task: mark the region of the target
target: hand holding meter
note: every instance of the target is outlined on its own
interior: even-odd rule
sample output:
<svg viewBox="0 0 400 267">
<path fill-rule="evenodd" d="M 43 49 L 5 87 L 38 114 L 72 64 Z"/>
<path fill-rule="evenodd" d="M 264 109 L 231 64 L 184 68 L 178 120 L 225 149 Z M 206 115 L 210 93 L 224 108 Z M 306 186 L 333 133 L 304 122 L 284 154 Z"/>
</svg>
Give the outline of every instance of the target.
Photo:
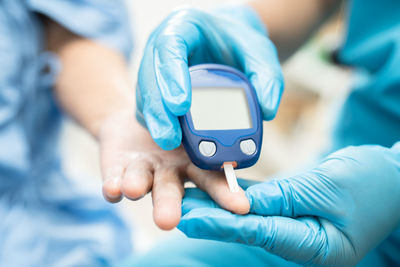
<svg viewBox="0 0 400 267">
<path fill-rule="evenodd" d="M 231 191 L 237 191 L 238 187 L 233 168 L 239 169 L 249 167 L 255 164 L 259 158 L 262 142 L 262 121 L 260 109 L 254 89 L 244 74 L 234 68 L 223 65 L 211 64 L 202 64 L 189 68 L 192 87 L 192 104 L 189 112 L 179 118 L 183 134 L 183 145 L 190 158 L 195 165 L 202 169 L 217 170 L 224 168 Z"/>
</svg>

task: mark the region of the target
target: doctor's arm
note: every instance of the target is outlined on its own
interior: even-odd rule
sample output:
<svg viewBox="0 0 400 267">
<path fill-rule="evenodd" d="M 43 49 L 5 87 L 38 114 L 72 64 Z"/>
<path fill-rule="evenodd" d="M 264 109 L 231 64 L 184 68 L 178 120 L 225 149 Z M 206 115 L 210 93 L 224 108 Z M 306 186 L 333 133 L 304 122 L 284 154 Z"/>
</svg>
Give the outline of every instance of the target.
<svg viewBox="0 0 400 267">
<path fill-rule="evenodd" d="M 255 10 L 268 30 L 268 35 L 277 48 L 280 59 L 284 60 L 291 56 L 300 46 L 306 42 L 322 23 L 326 21 L 333 12 L 339 8 L 341 0 L 304 0 L 300 1 L 282 0 L 252 0 L 247 4 Z"/>
<path fill-rule="evenodd" d="M 153 201 L 153 214 L 156 224 L 162 229 L 171 229 L 178 224 L 181 214 L 181 200 L 184 193 L 183 182 L 188 177 L 201 188 L 207 191 L 222 206 L 234 212 L 241 213 L 247 213 L 249 205 L 243 191 L 238 194 L 231 194 L 221 173 L 213 172 L 208 172 L 200 170 L 191 163 L 183 149 L 179 148 L 172 151 L 164 151 L 156 145 L 145 128 L 136 121 L 134 114 L 135 107 L 132 86 L 129 78 L 127 63 L 122 54 L 111 48 L 100 43 L 73 34 L 56 23 L 47 21 L 47 49 L 57 54 L 61 62 L 62 66 L 55 85 L 55 96 L 61 107 L 75 120 L 86 129 L 98 140 L 100 147 L 101 165 L 103 177 L 103 193 L 106 199 L 111 202 L 117 202 L 124 196 L 129 199 L 135 200 L 140 198 L 151 190 Z"/>
</svg>

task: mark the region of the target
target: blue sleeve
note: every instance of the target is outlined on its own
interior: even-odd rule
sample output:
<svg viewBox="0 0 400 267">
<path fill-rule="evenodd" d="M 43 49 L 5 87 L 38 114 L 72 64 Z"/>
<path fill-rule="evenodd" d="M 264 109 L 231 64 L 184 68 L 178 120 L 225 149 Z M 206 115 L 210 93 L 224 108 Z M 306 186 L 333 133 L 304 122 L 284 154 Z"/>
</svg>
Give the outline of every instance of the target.
<svg viewBox="0 0 400 267">
<path fill-rule="evenodd" d="M 128 58 L 130 55 L 132 47 L 132 42 L 130 26 L 130 21 L 128 16 L 126 7 L 122 0 L 32 0 L 26 0 L 29 8 L 34 12 L 40 13 L 52 19 L 70 31 L 80 36 L 100 42 L 108 46 L 121 52 Z"/>
</svg>

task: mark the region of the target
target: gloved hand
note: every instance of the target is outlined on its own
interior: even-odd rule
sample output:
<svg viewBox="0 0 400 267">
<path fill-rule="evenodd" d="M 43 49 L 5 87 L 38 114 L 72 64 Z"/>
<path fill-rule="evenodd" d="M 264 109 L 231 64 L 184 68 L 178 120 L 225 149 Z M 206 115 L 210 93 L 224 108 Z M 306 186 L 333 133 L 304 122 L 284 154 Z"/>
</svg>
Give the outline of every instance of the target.
<svg viewBox="0 0 400 267">
<path fill-rule="evenodd" d="M 283 89 L 283 78 L 276 50 L 273 44 L 267 37 L 266 31 L 257 14 L 249 7 L 241 6 L 216 11 L 211 13 L 189 8 L 177 10 L 164 20 L 161 24 L 150 36 L 141 62 L 136 93 L 137 107 L 137 118 L 143 124 L 145 123 L 152 137 L 159 146 L 166 150 L 170 150 L 180 146 L 182 135 L 178 117 L 188 112 L 191 104 L 191 86 L 188 66 L 204 63 L 217 63 L 233 66 L 244 72 L 254 87 L 259 101 L 264 119 L 269 120 L 275 116 Z"/>
<path fill-rule="evenodd" d="M 192 189 L 186 192 L 183 204 L 183 216 L 178 228 L 190 237 L 211 239 L 232 242 L 238 242 L 261 247 L 288 260 L 304 264 L 347 266 L 354 265 L 399 226 L 400 220 L 400 142 L 391 149 L 375 146 L 348 147 L 330 155 L 316 168 L 292 178 L 261 183 L 249 187 L 245 192 L 251 204 L 250 214 L 243 216 L 233 214 L 220 208 L 203 192 Z"/>
</svg>

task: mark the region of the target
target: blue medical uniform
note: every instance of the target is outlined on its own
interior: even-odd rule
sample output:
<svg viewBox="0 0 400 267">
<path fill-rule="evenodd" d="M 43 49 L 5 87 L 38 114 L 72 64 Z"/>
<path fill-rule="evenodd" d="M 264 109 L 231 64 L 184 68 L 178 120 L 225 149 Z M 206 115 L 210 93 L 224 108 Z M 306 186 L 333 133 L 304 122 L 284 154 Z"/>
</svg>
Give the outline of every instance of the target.
<svg viewBox="0 0 400 267">
<path fill-rule="evenodd" d="M 338 117 L 336 127 L 333 133 L 333 149 L 336 150 L 350 145 L 377 144 L 388 147 L 400 140 L 400 1 L 394 0 L 354 0 L 348 2 L 348 27 L 345 41 L 338 55 L 339 61 L 357 69 L 355 84 Z M 177 237 L 169 240 L 153 249 L 148 255 L 126 264 L 126 266 L 169 266 L 180 267 L 189 266 L 194 267 L 227 266 L 231 267 L 248 266 L 298 266 L 258 248 L 237 244 L 233 244 L 214 241 L 187 239 L 183 237 Z M 398 229 L 365 257 L 359 266 L 400 266 L 400 232 Z M 154 257 L 159 257 L 162 261 L 154 262 Z"/>
<path fill-rule="evenodd" d="M 101 42 L 121 52 L 126 56 L 130 54 L 132 43 L 130 37 L 129 21 L 121 1 L 95 0 L 0 0 L 0 266 L 108 266 L 116 262 L 131 252 L 130 237 L 128 229 L 110 206 L 100 196 L 90 196 L 83 192 L 63 175 L 61 166 L 58 147 L 60 128 L 63 116 L 55 102 L 52 88 L 57 72 L 63 67 L 54 55 L 44 51 L 44 32 L 41 16 L 46 16 L 78 35 Z"/>
<path fill-rule="evenodd" d="M 340 62 L 356 68 L 355 82 L 352 91 L 344 105 L 334 132 L 334 150 L 350 145 L 377 144 L 390 148 L 395 142 L 400 141 L 400 2 L 395 0 L 366 1 L 355 0 L 350 2 L 347 34 L 346 41 L 337 56 Z"/>
</svg>

